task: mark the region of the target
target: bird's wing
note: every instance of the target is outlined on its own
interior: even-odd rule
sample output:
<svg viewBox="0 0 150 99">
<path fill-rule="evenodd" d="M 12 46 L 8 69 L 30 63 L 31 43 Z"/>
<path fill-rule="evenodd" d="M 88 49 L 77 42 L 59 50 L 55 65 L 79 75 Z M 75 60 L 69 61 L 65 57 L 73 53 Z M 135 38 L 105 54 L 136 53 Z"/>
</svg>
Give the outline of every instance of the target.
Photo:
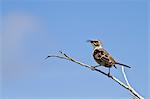
<svg viewBox="0 0 150 99">
<path fill-rule="evenodd" d="M 108 65 L 112 65 L 115 64 L 115 60 L 113 58 L 105 49 L 101 49 L 101 52 L 102 50 L 104 54 L 101 56 L 102 63 L 103 62 Z"/>
</svg>

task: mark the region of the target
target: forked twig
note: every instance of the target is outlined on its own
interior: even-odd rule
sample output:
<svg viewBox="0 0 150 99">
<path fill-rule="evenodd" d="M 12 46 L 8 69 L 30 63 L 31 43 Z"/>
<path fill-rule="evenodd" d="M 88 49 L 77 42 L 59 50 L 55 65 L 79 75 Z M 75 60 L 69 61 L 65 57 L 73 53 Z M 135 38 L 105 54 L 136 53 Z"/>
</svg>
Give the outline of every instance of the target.
<svg viewBox="0 0 150 99">
<path fill-rule="evenodd" d="M 123 65 L 122 67 L 122 72 L 127 85 L 128 85 L 129 89 L 129 91 L 130 91 L 133 96 L 134 94 L 135 99 L 137 97 L 137 98 L 141 99 L 145 99 L 137 93 L 131 86 L 126 76 L 125 71 Z M 138 95 L 139 95 L 139 96 L 138 97 Z M 136 96 L 136 97 L 135 97 L 135 96 Z"/>
<path fill-rule="evenodd" d="M 93 66 L 86 64 L 85 64 L 74 59 L 70 57 L 64 53 L 60 51 L 60 53 L 64 56 L 54 55 L 49 55 L 49 56 L 44 59 L 46 59 L 50 57 L 54 57 L 67 60 L 71 61 L 80 65 L 84 67 L 86 67 L 94 71 L 100 72 L 101 73 L 109 78 L 110 78 L 126 89 L 131 92 L 134 96 L 135 97 L 139 99 L 145 99 L 135 91 L 130 85 L 127 79 L 124 69 L 123 65 L 122 68 L 122 72 L 125 80 L 127 84 L 128 85 L 125 84 L 114 76 L 113 75 L 109 75 L 106 73 L 96 68 L 93 68 Z"/>
</svg>

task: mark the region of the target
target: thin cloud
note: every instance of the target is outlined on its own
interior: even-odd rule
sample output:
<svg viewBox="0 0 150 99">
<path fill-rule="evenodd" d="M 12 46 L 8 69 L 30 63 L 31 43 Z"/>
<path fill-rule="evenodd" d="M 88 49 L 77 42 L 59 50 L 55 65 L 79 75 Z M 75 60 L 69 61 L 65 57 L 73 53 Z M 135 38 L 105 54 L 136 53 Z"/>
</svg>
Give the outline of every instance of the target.
<svg viewBox="0 0 150 99">
<path fill-rule="evenodd" d="M 4 16 L 3 17 L 3 22 L 2 27 L 3 25 L 2 38 L 2 66 L 3 78 L 7 78 L 6 79 L 17 77 L 21 75 L 25 70 L 25 68 L 27 64 L 23 64 L 23 63 L 20 56 L 22 56 L 23 53 L 22 48 L 23 43 L 25 39 L 28 35 L 29 33 L 34 32 L 39 30 L 38 25 L 37 27 L 38 20 L 35 19 L 37 19 L 36 16 L 34 16 L 28 13 L 18 12 L 12 12 Z"/>
<path fill-rule="evenodd" d="M 35 17 L 25 13 L 16 12 L 12 12 L 12 13 L 7 14 L 9 15 L 4 16 L 3 25 L 3 35 L 4 43 L 7 43 L 8 47 L 13 47 L 18 46 L 29 31 L 36 31 L 37 28 L 35 27 L 37 27 Z"/>
</svg>

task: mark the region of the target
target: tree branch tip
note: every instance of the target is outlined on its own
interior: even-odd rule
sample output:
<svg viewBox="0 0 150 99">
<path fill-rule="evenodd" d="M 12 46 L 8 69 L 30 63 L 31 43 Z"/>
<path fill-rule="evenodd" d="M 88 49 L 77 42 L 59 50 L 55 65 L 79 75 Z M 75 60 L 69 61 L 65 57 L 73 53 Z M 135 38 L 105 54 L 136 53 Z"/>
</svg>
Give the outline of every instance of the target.
<svg viewBox="0 0 150 99">
<path fill-rule="evenodd" d="M 47 59 L 52 56 L 46 56 L 48 57 L 44 58 L 45 61 Z"/>
<path fill-rule="evenodd" d="M 62 50 L 61 52 L 60 50 L 59 53 L 63 54 Z"/>
</svg>

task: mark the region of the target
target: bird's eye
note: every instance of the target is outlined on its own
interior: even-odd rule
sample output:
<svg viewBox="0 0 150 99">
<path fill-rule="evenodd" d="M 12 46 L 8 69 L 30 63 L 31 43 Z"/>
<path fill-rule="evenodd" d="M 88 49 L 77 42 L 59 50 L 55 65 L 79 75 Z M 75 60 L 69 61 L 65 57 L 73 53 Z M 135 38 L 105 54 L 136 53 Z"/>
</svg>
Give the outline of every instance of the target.
<svg viewBox="0 0 150 99">
<path fill-rule="evenodd" d="M 95 41 L 92 43 L 96 43 L 95 44 L 99 42 Z"/>
</svg>

